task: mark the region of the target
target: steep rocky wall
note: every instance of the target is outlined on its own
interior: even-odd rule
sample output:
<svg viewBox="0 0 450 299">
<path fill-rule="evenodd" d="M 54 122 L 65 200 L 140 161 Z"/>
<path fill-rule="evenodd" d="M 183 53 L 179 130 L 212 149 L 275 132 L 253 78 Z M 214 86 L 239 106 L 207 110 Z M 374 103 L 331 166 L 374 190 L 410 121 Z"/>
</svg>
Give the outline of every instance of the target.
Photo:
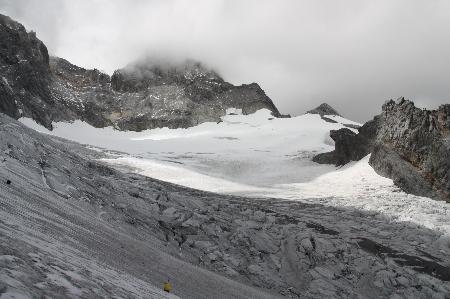
<svg viewBox="0 0 450 299">
<path fill-rule="evenodd" d="M 450 201 L 450 146 L 449 142 L 450 132 L 450 105 L 443 105 L 432 111 L 419 109 L 411 102 L 401 98 L 396 102 L 390 101 L 383 105 L 383 111 L 381 116 L 383 120 L 383 125 L 379 127 L 377 134 L 377 141 L 371 156 L 370 163 L 378 173 L 393 178 L 397 185 L 403 189 L 414 194 L 442 199 Z"/>
<path fill-rule="evenodd" d="M 22 116 L 26 116 L 31 117 L 46 127 L 51 127 L 52 114 L 47 111 L 49 106 L 55 107 L 55 110 L 60 110 L 52 98 L 49 86 L 51 79 L 51 73 L 49 67 L 49 56 L 46 46 L 37 38 L 35 32 L 27 32 L 23 26 L 5 15 L 0 15 L 0 111 L 15 118 Z"/>
<path fill-rule="evenodd" d="M 390 100 L 383 105 L 381 114 L 361 127 L 357 135 L 346 128 L 336 131 L 331 131 L 330 135 L 335 141 L 335 150 L 329 153 L 320 154 L 312 159 L 316 162 L 343 165 L 351 161 L 358 160 L 371 152 L 370 164 L 379 174 L 392 178 L 397 185 L 407 192 L 417 195 L 430 197 L 450 201 L 450 104 L 440 106 L 437 110 L 431 110 L 420 109 L 414 106 L 413 102 L 400 98 L 396 101 Z"/>
</svg>

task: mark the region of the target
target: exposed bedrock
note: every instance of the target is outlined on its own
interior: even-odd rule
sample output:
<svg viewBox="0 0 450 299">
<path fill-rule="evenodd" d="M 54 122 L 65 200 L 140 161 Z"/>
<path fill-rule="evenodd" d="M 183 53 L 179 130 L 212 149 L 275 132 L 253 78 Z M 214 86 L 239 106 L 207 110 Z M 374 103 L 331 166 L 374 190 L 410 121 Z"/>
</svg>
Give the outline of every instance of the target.
<svg viewBox="0 0 450 299">
<path fill-rule="evenodd" d="M 51 121 L 54 115 L 48 108 L 50 106 L 54 107 L 52 111 L 57 111 L 60 107 L 53 101 L 49 85 L 51 81 L 51 74 L 49 66 L 49 56 L 46 46 L 37 38 L 35 32 L 27 32 L 23 26 L 6 16 L 0 15 L 0 111 L 15 118 L 26 115 L 35 119 L 47 127 L 51 127 Z"/>
<path fill-rule="evenodd" d="M 355 161 L 359 160 L 371 152 L 379 123 L 379 117 L 375 117 L 374 119 L 364 124 L 362 127 L 358 128 L 358 134 L 348 128 L 344 128 L 337 130 L 330 130 L 330 136 L 335 142 L 335 150 L 331 152 L 323 153 L 316 155 L 313 159 L 314 162 L 325 164 L 334 164 L 337 166 L 341 166 L 346 164 L 351 161 Z"/>
<path fill-rule="evenodd" d="M 331 152 L 320 154 L 312 159 L 316 162 L 343 165 L 349 162 L 358 160 L 371 152 L 370 164 L 379 174 L 393 179 L 396 185 L 405 191 L 412 194 L 450 201 L 450 104 L 441 105 L 437 110 L 429 110 L 417 108 L 411 101 L 400 98 L 396 101 L 390 100 L 383 105 L 381 114 L 358 129 L 358 134 L 351 132 L 348 128 L 329 132 L 335 143 L 335 150 Z"/>
</svg>

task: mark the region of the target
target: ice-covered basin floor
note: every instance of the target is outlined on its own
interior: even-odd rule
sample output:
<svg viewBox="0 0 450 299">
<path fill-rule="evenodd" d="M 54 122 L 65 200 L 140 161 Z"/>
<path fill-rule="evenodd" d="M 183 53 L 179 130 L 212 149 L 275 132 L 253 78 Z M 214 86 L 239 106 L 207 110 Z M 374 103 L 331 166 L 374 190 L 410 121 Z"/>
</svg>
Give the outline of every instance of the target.
<svg viewBox="0 0 450 299">
<path fill-rule="evenodd" d="M 220 193 L 236 194 L 254 197 L 275 197 L 336 206 L 343 206 L 378 212 L 394 221 L 409 221 L 422 225 L 450 236 L 450 217 L 449 204 L 426 198 L 409 195 L 396 188 L 392 181 L 377 175 L 368 163 L 369 156 L 340 168 L 313 163 L 311 159 L 316 153 L 333 150 L 333 142 L 329 136 L 329 130 L 343 128 L 347 124 L 357 124 L 339 116 L 326 116 L 337 123 L 326 122 L 317 115 L 308 114 L 286 119 L 273 118 L 268 110 L 261 110 L 251 115 L 226 115 L 221 123 L 204 123 L 188 129 L 171 129 L 165 128 L 149 130 L 141 132 L 124 132 L 108 128 L 98 129 L 80 121 L 69 123 L 54 123 L 55 129 L 51 132 L 41 127 L 29 119 L 20 119 L 23 123 L 39 131 L 97 147 L 122 152 L 109 159 L 104 160 L 114 165 L 131 167 L 141 174 L 193 188 Z"/>
</svg>

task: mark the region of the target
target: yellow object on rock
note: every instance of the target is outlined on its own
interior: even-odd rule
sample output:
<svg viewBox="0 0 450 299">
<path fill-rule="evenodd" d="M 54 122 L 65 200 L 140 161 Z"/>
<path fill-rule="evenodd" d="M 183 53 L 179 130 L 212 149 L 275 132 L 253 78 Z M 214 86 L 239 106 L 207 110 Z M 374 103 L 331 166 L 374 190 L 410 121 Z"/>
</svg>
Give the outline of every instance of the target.
<svg viewBox="0 0 450 299">
<path fill-rule="evenodd" d="M 172 284 L 171 286 L 170 282 L 165 282 L 167 283 L 164 283 L 163 287 L 164 291 L 169 292 L 173 291 L 172 290 Z"/>
</svg>

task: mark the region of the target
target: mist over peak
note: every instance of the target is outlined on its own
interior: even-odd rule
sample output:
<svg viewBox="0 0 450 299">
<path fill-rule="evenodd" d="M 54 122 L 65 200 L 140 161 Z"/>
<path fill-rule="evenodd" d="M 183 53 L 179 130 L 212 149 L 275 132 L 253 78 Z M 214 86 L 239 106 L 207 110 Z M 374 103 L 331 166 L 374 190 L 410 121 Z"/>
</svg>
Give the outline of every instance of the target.
<svg viewBox="0 0 450 299">
<path fill-rule="evenodd" d="M 386 100 L 403 95 L 413 100 L 418 106 L 435 109 L 441 103 L 449 102 L 450 87 L 447 82 L 450 75 L 450 1 L 399 0 L 395 1 L 333 1 L 287 0 L 282 3 L 271 0 L 218 1 L 203 0 L 194 2 L 182 0 L 156 1 L 60 1 L 0 0 L 0 10 L 37 32 L 38 38 L 44 42 L 52 55 L 65 58 L 77 65 L 90 69 L 95 68 L 103 70 L 109 74 L 133 61 L 150 53 L 162 53 L 180 61 L 192 57 L 211 68 L 227 81 L 237 85 L 249 82 L 257 82 L 273 100 L 283 113 L 295 115 L 301 114 L 324 100 L 343 114 L 358 121 L 368 120 Z"/>
<path fill-rule="evenodd" d="M 190 58 L 186 58 L 163 56 L 147 56 L 127 64 L 125 67 L 114 71 L 114 75 L 122 74 L 133 77 L 137 79 L 156 79 L 160 77 L 166 77 L 176 75 L 181 76 L 189 80 L 192 80 L 199 77 L 204 77 L 213 80 L 224 80 L 213 70 L 201 62 Z"/>
</svg>

